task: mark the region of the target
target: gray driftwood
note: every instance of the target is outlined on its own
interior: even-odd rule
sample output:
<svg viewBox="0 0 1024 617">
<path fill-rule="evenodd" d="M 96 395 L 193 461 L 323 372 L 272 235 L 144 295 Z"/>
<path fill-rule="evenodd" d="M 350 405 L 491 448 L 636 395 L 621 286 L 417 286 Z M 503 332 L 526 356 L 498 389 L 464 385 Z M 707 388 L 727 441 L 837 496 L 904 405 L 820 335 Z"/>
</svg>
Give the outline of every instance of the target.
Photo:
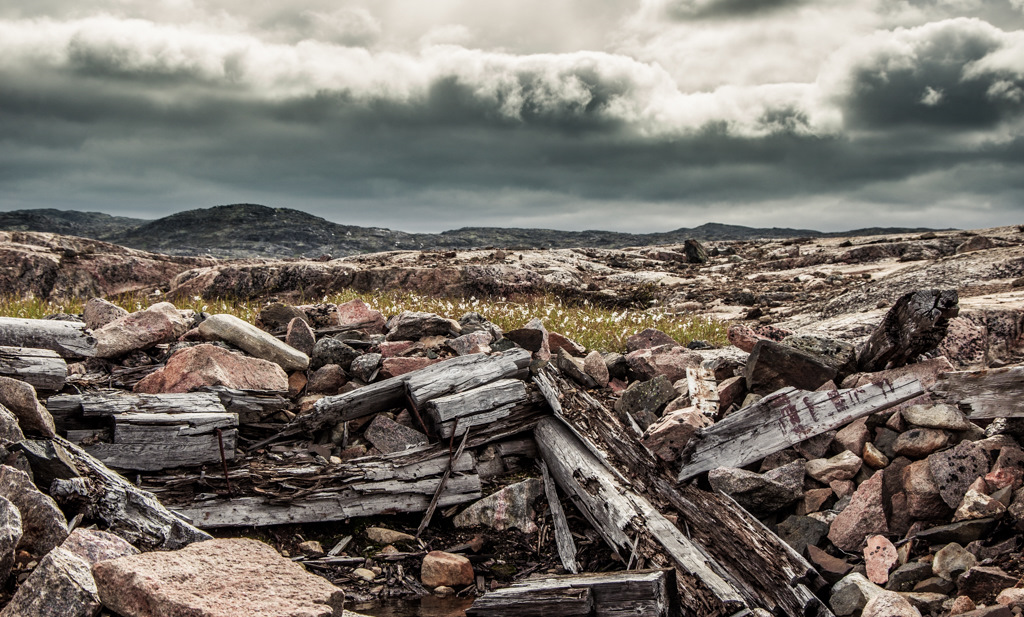
<svg viewBox="0 0 1024 617">
<path fill-rule="evenodd" d="M 211 539 L 209 535 L 193 526 L 168 510 L 149 492 L 139 489 L 79 447 L 57 436 L 51 443 L 59 452 L 59 456 L 74 467 L 79 477 L 55 480 L 50 489 L 51 495 L 67 509 L 82 511 L 87 518 L 98 520 L 109 530 L 141 548 L 173 550 L 194 542 Z"/>
<path fill-rule="evenodd" d="M 67 374 L 67 364 L 55 351 L 48 349 L 0 346 L 0 376 L 11 377 L 29 383 L 38 391 L 60 391 L 64 386 Z"/>
<path fill-rule="evenodd" d="M 950 372 L 939 375 L 938 380 L 930 389 L 933 397 L 959 407 L 963 411 L 969 414 L 969 418 L 973 420 L 1003 417 L 1024 417 L 1024 394 L 1021 387 L 1024 382 L 1024 367 L 1007 367 L 974 371 Z"/>
<path fill-rule="evenodd" d="M 678 606 L 674 570 L 646 570 L 639 571 L 596 573 L 562 576 L 545 576 L 527 579 L 508 587 L 487 593 L 477 599 L 465 613 L 471 617 L 553 617 L 557 615 L 593 615 L 597 617 L 669 617 L 677 614 Z M 588 595 L 575 595 L 573 591 L 589 591 Z"/>
<path fill-rule="evenodd" d="M 267 390 L 242 390 L 227 388 L 223 386 L 205 386 L 200 391 L 215 393 L 226 410 L 229 412 L 238 414 L 240 424 L 251 424 L 258 423 L 277 412 L 290 407 L 290 401 L 286 398 L 287 392 L 279 392 Z"/>
<path fill-rule="evenodd" d="M 226 409 L 216 394 L 203 392 L 155 394 L 132 394 L 117 390 L 100 390 L 77 395 L 59 395 L 48 398 L 47 409 L 53 409 L 52 413 L 68 414 L 78 411 L 85 417 L 106 417 L 129 413 L 147 413 L 152 414 L 175 413 L 225 413 Z"/>
<path fill-rule="evenodd" d="M 946 335 L 949 320 L 957 316 L 959 311 L 957 290 L 933 290 L 911 292 L 897 299 L 880 324 L 858 351 L 857 360 L 859 371 L 872 372 L 903 365 L 920 355 L 935 349 Z"/>
<path fill-rule="evenodd" d="M 814 436 L 844 425 L 855 419 L 896 405 L 922 394 L 923 388 L 915 377 L 905 377 L 891 383 L 887 381 L 847 390 L 813 392 L 784 388 L 737 412 L 708 428 L 699 430 L 682 455 L 684 463 L 678 477 L 680 482 L 719 467 L 741 467 Z"/>
<path fill-rule="evenodd" d="M 422 408 L 428 401 L 445 395 L 467 391 L 501 379 L 512 377 L 524 377 L 532 355 L 524 349 L 513 349 L 506 352 L 492 356 L 476 354 L 457 358 L 413 372 L 406 383 L 410 401 L 418 408 Z"/>
<path fill-rule="evenodd" d="M 439 436 L 446 438 L 463 434 L 471 427 L 492 422 L 507 417 L 513 413 L 517 406 L 530 403 L 526 385 L 523 381 L 515 379 L 502 379 L 467 391 L 436 398 L 427 404 L 427 414 L 432 420 Z"/>
<path fill-rule="evenodd" d="M 39 348 L 55 351 L 63 358 L 75 358 L 94 357 L 96 353 L 96 341 L 84 323 L 53 320 L 0 317 L 0 346 Z"/>
<path fill-rule="evenodd" d="M 560 501 L 558 497 L 557 488 L 549 472 L 547 465 L 542 459 L 540 463 L 546 498 L 552 518 L 557 549 L 562 563 L 565 570 L 572 574 L 579 574 L 579 567 L 575 557 L 576 553 L 576 546 Z"/>
</svg>

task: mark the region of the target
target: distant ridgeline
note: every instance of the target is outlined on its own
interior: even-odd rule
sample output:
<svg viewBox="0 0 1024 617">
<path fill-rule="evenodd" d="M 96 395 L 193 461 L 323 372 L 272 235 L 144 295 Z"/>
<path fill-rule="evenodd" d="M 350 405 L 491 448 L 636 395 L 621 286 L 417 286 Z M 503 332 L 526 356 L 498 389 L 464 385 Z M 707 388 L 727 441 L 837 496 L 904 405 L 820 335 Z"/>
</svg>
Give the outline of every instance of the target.
<svg viewBox="0 0 1024 617">
<path fill-rule="evenodd" d="M 925 232 L 928 228 L 871 228 L 831 233 L 789 228 L 754 228 L 713 223 L 661 233 L 635 234 L 601 231 L 567 231 L 513 228 L 463 228 L 435 234 L 415 234 L 387 229 L 340 225 L 298 210 L 249 204 L 235 204 L 182 212 L 154 220 L 117 217 L 101 213 L 43 209 L 0 212 L 0 230 L 48 232 L 90 238 L 138 249 L 174 255 L 209 255 L 225 258 L 260 257 L 315 257 L 327 254 L 335 257 L 393 250 L 421 250 L 493 248 L 565 248 L 580 247 L 613 248 L 681 243 L 689 238 L 707 241 L 853 236 Z"/>
</svg>

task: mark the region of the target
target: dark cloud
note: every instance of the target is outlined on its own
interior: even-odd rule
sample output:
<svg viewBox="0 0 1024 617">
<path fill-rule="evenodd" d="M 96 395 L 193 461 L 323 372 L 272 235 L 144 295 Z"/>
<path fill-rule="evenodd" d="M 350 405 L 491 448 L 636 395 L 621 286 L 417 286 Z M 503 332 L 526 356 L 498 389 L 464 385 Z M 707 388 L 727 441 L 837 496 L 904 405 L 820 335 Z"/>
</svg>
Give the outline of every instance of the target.
<svg viewBox="0 0 1024 617">
<path fill-rule="evenodd" d="M 666 14 L 674 19 L 694 19 L 748 16 L 771 12 L 804 4 L 807 0 L 673 0 L 665 5 Z"/>
</svg>

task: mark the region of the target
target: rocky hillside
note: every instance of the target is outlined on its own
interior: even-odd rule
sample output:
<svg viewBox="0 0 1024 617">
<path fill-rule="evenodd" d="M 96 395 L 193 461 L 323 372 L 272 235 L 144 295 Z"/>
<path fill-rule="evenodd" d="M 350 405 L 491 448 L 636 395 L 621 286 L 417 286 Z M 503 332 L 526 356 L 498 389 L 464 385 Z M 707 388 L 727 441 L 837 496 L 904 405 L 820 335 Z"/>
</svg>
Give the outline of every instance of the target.
<svg viewBox="0 0 1024 617">
<path fill-rule="evenodd" d="M 0 230 L 48 232 L 102 240 L 128 247 L 172 255 L 200 255 L 224 258 L 345 256 L 393 250 L 439 250 L 489 247 L 527 249 L 588 247 L 613 248 L 681 243 L 689 238 L 710 241 L 873 235 L 881 233 L 906 233 L 925 230 L 891 229 L 869 229 L 833 234 L 803 229 L 778 228 L 762 229 L 710 223 L 691 229 L 683 228 L 664 233 L 634 234 L 600 231 L 571 232 L 541 229 L 493 228 L 463 228 L 435 234 L 415 234 L 387 229 L 341 225 L 297 210 L 249 204 L 236 204 L 187 211 L 150 221 L 83 212 L 51 210 L 20 210 L 0 214 Z"/>
</svg>

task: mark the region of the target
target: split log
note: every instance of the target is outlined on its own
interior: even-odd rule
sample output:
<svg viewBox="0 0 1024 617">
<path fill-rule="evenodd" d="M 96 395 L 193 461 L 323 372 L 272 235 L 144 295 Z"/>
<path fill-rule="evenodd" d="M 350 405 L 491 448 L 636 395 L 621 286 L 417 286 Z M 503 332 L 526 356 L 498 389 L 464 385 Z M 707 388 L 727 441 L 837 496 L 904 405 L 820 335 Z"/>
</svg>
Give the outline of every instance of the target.
<svg viewBox="0 0 1024 617">
<path fill-rule="evenodd" d="M 124 470 L 143 471 L 154 471 L 178 467 L 199 465 L 220 462 L 220 440 L 223 439 L 225 460 L 234 460 L 237 435 L 237 430 L 231 429 L 222 432 L 221 439 L 215 434 L 187 436 L 173 436 L 173 431 L 158 433 L 154 432 L 142 442 L 124 443 L 100 443 L 84 448 L 91 454 L 111 467 Z M 148 441 L 159 437 L 159 441 Z"/>
<path fill-rule="evenodd" d="M 551 617 L 555 615 L 593 615 L 597 617 L 634 617 L 641 614 L 647 617 L 669 617 L 678 614 L 678 600 L 673 569 L 583 574 L 567 576 L 546 576 L 531 578 L 508 587 L 487 593 L 477 599 L 465 613 L 470 617 L 534 617 Z M 589 591 L 588 596 L 574 597 L 569 591 Z M 592 606 L 588 612 L 584 598 L 590 598 Z"/>
<path fill-rule="evenodd" d="M 407 383 L 414 382 L 415 386 L 409 388 L 409 396 L 417 407 L 438 396 L 468 389 L 519 374 L 529 361 L 529 352 L 517 349 L 496 355 L 474 354 L 450 359 L 415 371 L 374 383 L 344 394 L 326 397 L 317 401 L 312 412 L 299 417 L 291 428 L 309 433 L 347 421 L 406 405 Z"/>
<path fill-rule="evenodd" d="M 863 372 L 873 372 L 904 365 L 921 354 L 934 350 L 946 335 L 949 320 L 957 316 L 959 311 L 957 290 L 936 290 L 932 289 L 908 293 L 898 299 L 887 313 L 880 324 L 858 351 L 858 369 Z"/>
<path fill-rule="evenodd" d="M 11 377 L 31 384 L 37 391 L 60 391 L 64 386 L 67 375 L 67 364 L 55 351 L 47 349 L 40 349 L 20 347 L 8 347 L 0 346 L 0 376 Z"/>
<path fill-rule="evenodd" d="M 579 568 L 576 558 L 576 547 L 557 493 L 557 488 L 550 475 L 547 465 L 541 459 L 540 463 L 546 498 L 552 518 L 557 549 L 564 569 L 572 574 L 579 574 Z"/>
<path fill-rule="evenodd" d="M 255 424 L 284 409 L 288 409 L 292 405 L 286 397 L 287 393 L 268 390 L 242 390 L 229 388 L 222 386 L 205 386 L 198 391 L 203 392 L 211 392 L 217 395 L 225 409 L 229 412 L 238 414 L 240 424 Z"/>
<path fill-rule="evenodd" d="M 1003 417 L 1024 417 L 1024 397 L 1021 390 L 1021 385 L 1024 381 L 1024 367 L 1008 367 L 975 371 L 949 372 L 939 375 L 937 382 L 930 389 L 932 397 L 958 407 L 967 414 L 971 420 L 989 419 Z"/>
<path fill-rule="evenodd" d="M 0 317 L 0 346 L 22 347 L 48 349 L 57 352 L 62 358 L 71 359 L 94 357 L 96 353 L 96 340 L 83 323 L 66 321 L 39 319 L 28 319 Z"/>
<path fill-rule="evenodd" d="M 691 405 L 697 408 L 702 413 L 710 418 L 717 417 L 719 409 L 719 397 L 716 380 L 712 371 L 702 367 L 686 367 L 686 375 Z"/>
<path fill-rule="evenodd" d="M 549 369 L 542 372 L 558 393 L 565 420 L 577 427 L 589 444 L 588 449 L 600 451 L 629 477 L 629 486 L 677 520 L 676 526 L 686 530 L 686 535 L 706 555 L 706 564 L 741 595 L 747 609 L 763 608 L 774 614 L 804 617 L 831 617 L 831 613 L 814 594 L 824 583 L 811 565 L 784 542 L 728 497 L 705 491 L 693 485 L 676 485 L 670 472 L 639 444 L 631 429 L 624 426 L 614 413 L 585 391 L 578 389 Z M 681 598 L 689 611 L 698 615 L 725 615 L 721 601 L 707 598 L 706 588 L 683 570 L 677 570 Z M 700 604 L 693 600 L 705 598 Z"/>
<path fill-rule="evenodd" d="M 131 394 L 116 390 L 100 390 L 77 395 L 61 395 L 50 397 L 47 401 L 48 410 L 52 407 L 56 410 L 50 412 L 65 415 L 73 413 L 77 410 L 83 417 L 106 417 L 129 413 L 164 414 L 197 413 L 226 413 L 226 409 L 215 393 L 199 392 L 155 394 Z"/>
<path fill-rule="evenodd" d="M 923 388 L 915 377 L 904 377 L 891 383 L 887 381 L 847 390 L 813 392 L 784 388 L 733 414 L 712 426 L 699 430 L 684 451 L 682 457 L 685 462 L 678 476 L 680 482 L 719 467 L 741 467 L 814 436 L 842 426 L 860 417 L 883 410 L 923 394 Z"/>
<path fill-rule="evenodd" d="M 432 419 L 438 435 L 445 438 L 462 435 L 471 427 L 492 422 L 506 417 L 514 413 L 516 407 L 530 402 L 525 382 L 514 379 L 502 379 L 495 382 L 463 392 L 437 398 L 429 402 L 426 409 L 428 416 Z"/>
<path fill-rule="evenodd" d="M 61 459 L 72 464 L 80 477 L 65 479 L 55 479 L 49 493 L 66 508 L 83 512 L 88 518 L 100 520 L 107 530 L 120 536 L 139 548 L 150 549 L 174 550 L 194 542 L 211 539 L 210 535 L 194 527 L 179 516 L 169 511 L 149 492 L 139 489 L 79 447 L 57 436 L 51 443 Z"/>
</svg>

